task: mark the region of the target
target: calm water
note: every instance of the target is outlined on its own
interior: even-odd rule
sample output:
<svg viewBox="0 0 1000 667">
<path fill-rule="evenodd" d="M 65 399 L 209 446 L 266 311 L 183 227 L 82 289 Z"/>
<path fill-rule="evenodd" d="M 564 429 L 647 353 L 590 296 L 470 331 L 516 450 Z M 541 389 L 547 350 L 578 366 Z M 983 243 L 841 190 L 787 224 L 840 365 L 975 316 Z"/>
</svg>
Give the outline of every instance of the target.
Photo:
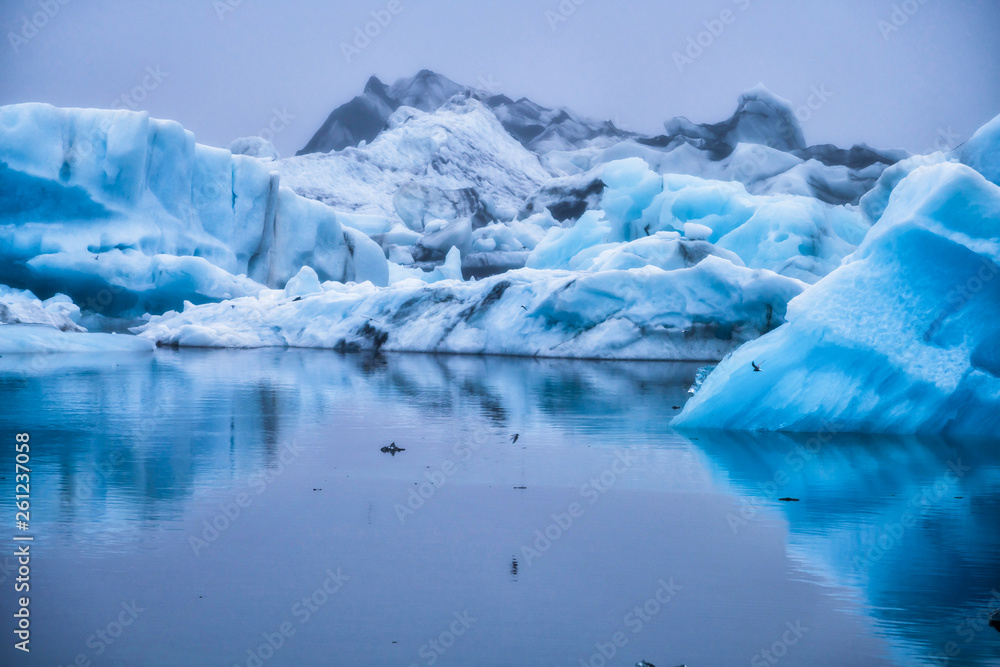
<svg viewBox="0 0 1000 667">
<path fill-rule="evenodd" d="M 4 436 L 1 519 L 13 552 L 13 439 L 22 430 L 32 437 L 31 659 L 12 649 L 13 559 L 2 560 L 3 664 L 215 665 L 632 665 L 642 658 L 660 667 L 752 665 L 1000 665 L 1000 633 L 981 620 L 1000 584 L 1000 443 L 834 435 L 823 439 L 675 432 L 669 420 L 685 399 L 696 365 L 571 362 L 401 355 L 378 358 L 295 350 L 250 352 L 162 351 L 150 357 L 51 356 L 40 362 L 6 354 L 0 361 L 0 432 Z M 407 451 L 392 456 L 379 450 L 392 441 Z"/>
</svg>

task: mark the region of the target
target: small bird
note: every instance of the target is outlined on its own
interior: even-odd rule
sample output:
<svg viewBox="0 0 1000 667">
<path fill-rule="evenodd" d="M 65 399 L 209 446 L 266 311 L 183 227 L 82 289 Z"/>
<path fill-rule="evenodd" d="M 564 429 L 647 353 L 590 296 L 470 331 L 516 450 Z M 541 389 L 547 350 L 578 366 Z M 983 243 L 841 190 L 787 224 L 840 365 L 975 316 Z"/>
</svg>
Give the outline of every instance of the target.
<svg viewBox="0 0 1000 667">
<path fill-rule="evenodd" d="M 517 441 L 519 438 L 519 434 L 512 434 L 511 439 L 512 444 L 517 442 Z"/>
<path fill-rule="evenodd" d="M 393 457 L 398 452 L 406 451 L 405 448 L 400 448 L 396 446 L 395 442 L 392 442 L 389 446 L 385 446 L 381 448 L 381 452 L 386 453 L 390 453 Z"/>
<path fill-rule="evenodd" d="M 527 311 L 528 310 L 525 306 L 521 305 L 520 307 L 525 310 Z"/>
<path fill-rule="evenodd" d="M 675 410 L 679 410 L 682 408 L 679 406 L 672 406 L 672 409 Z"/>
<path fill-rule="evenodd" d="M 992 611 L 990 618 L 989 625 L 995 629 L 1000 633 L 1000 607 Z"/>
<path fill-rule="evenodd" d="M 780 498 L 779 501 L 786 502 L 799 502 L 799 498 L 784 497 L 786 498 Z"/>
<path fill-rule="evenodd" d="M 754 372 L 761 372 L 762 369 L 754 362 L 752 360 L 751 364 L 753 368 Z"/>
</svg>

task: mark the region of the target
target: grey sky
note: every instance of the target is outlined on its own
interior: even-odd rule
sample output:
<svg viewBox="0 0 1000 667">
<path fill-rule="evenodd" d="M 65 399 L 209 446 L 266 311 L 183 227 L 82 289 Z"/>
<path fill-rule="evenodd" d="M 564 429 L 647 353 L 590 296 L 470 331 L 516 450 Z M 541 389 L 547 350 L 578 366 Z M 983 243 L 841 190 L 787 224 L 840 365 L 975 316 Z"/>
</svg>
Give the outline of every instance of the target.
<svg viewBox="0 0 1000 667">
<path fill-rule="evenodd" d="M 332 109 L 360 92 L 371 73 L 389 82 L 428 67 L 459 82 L 482 87 L 493 82 L 510 97 L 526 96 L 544 105 L 561 106 L 635 130 L 658 133 L 667 118 L 682 114 L 700 123 L 722 120 L 733 111 L 739 93 L 759 82 L 801 107 L 817 89 L 830 98 L 811 97 L 815 110 L 801 110 L 808 143 L 868 144 L 927 152 L 942 143 L 963 140 L 1000 110 L 1000 3 L 995 0 L 561 0 L 530 0 L 475 2 L 448 0 L 354 0 L 346 3 L 311 0 L 3 0 L 0 4 L 0 104 L 40 100 L 61 106 L 109 107 L 126 103 L 184 124 L 203 143 L 223 146 L 236 137 L 259 133 L 283 109 L 294 116 L 273 141 L 284 157 L 302 147 Z M 362 51 L 346 58 L 341 48 L 373 19 L 372 11 L 392 18 Z M 690 39 L 702 41 L 702 52 L 679 68 L 674 53 L 685 54 Z M 42 29 L 21 34 L 25 19 L 36 15 Z"/>
</svg>

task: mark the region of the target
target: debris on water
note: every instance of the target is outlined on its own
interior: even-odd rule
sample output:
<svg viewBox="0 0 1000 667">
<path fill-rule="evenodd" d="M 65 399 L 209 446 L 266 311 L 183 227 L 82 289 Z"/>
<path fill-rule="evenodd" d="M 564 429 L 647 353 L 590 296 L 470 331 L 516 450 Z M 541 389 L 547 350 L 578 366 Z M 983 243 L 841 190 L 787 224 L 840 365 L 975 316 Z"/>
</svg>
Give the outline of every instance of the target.
<svg viewBox="0 0 1000 667">
<path fill-rule="evenodd" d="M 989 625 L 995 629 L 1000 633 L 1000 608 L 999 608 L 992 611 L 990 618 Z"/>
<path fill-rule="evenodd" d="M 381 452 L 385 453 L 389 453 L 393 456 L 399 452 L 406 451 L 405 448 L 401 448 L 397 447 L 396 443 L 392 442 L 389 446 L 385 446 L 381 448 Z"/>
</svg>

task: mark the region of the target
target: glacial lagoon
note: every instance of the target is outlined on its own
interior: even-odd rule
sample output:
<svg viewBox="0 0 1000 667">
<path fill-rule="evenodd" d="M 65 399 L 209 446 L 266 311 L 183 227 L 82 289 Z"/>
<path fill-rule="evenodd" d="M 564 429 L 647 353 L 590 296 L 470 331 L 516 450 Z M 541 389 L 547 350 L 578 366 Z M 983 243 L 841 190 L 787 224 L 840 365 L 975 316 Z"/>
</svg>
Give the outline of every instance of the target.
<svg viewBox="0 0 1000 667">
<path fill-rule="evenodd" d="M 295 349 L 246 351 L 160 350 L 150 355 L 6 355 L 0 359 L 0 432 L 32 434 L 32 665 L 633 665 L 641 659 L 661 667 L 747 665 L 999 665 L 1000 633 L 985 622 L 987 611 L 1000 603 L 1000 445 L 974 439 L 732 433 L 672 430 L 671 419 L 683 405 L 699 364 L 594 362 L 422 355 L 350 355 Z M 14 496 L 13 455 L 0 477 L 3 497 Z M 16 564 L 6 549 L 0 576 L 11 586 Z M 12 641 L 4 641 L 0 662 L 13 661 Z M 14 613 L 13 596 L 2 596 L 5 616 Z M 5 503 L 2 522 L 13 526 L 12 504 Z M 381 452 L 391 442 L 406 451 Z"/>
</svg>

